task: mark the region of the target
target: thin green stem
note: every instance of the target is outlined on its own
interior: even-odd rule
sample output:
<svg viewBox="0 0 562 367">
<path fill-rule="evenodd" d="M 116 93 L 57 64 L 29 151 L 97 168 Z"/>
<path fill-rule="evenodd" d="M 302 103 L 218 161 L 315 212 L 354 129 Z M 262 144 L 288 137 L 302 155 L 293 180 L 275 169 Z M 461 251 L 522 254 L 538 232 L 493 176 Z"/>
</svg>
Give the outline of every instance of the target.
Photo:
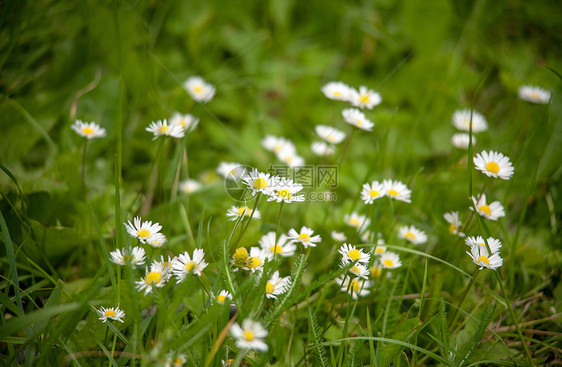
<svg viewBox="0 0 562 367">
<path fill-rule="evenodd" d="M 234 245 L 235 248 L 237 248 L 245 232 L 249 226 L 253 217 L 255 211 L 257 207 L 259 201 L 261 197 L 261 192 L 258 192 L 255 203 L 247 223 L 246 224 L 242 229 Z M 244 215 L 245 217 L 245 213 L 242 213 L 242 219 Z"/>
<path fill-rule="evenodd" d="M 274 251 L 273 250 L 274 256 L 277 256 L 277 252 L 278 238 L 279 229 L 282 211 L 284 201 L 281 201 L 279 210 L 277 223 L 276 226 L 275 238 Z"/>
<path fill-rule="evenodd" d="M 80 173 L 82 188 L 84 199 L 88 198 L 87 197 L 87 188 L 85 178 L 85 166 L 86 152 L 88 143 L 88 139 L 85 138 L 82 150 L 81 164 L 80 167 Z"/>
</svg>

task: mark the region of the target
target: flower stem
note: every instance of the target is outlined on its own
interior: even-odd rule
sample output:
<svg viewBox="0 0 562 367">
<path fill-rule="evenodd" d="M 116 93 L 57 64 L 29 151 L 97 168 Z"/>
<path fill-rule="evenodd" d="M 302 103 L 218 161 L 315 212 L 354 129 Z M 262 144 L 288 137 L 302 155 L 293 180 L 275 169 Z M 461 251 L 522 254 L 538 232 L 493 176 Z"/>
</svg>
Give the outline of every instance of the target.
<svg viewBox="0 0 562 367">
<path fill-rule="evenodd" d="M 278 255 L 277 254 L 278 235 L 280 222 L 284 201 L 281 201 L 279 211 L 278 218 L 276 226 L 275 238 L 274 251 L 274 256 Z"/>
<path fill-rule="evenodd" d="M 259 192 L 256 197 L 256 200 L 253 208 L 247 223 L 243 228 L 238 237 L 235 243 L 234 248 L 237 248 L 240 242 L 243 235 L 249 226 L 253 217 L 255 211 L 257 207 L 259 201 L 261 197 L 261 192 Z M 241 214 L 245 216 L 245 213 Z"/>
<path fill-rule="evenodd" d="M 86 151 L 88 143 L 88 139 L 84 139 L 84 144 L 82 149 L 82 153 L 80 169 L 80 174 L 83 193 L 85 200 L 87 196 L 87 188 L 85 180 L 85 163 Z"/>
</svg>

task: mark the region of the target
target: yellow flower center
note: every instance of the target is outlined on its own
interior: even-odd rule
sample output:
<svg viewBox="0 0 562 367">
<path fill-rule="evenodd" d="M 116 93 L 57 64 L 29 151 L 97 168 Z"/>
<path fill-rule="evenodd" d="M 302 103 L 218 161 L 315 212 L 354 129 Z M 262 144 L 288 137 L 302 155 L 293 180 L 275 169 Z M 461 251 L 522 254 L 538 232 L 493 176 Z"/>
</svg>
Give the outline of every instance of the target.
<svg viewBox="0 0 562 367">
<path fill-rule="evenodd" d="M 239 247 L 241 248 L 236 249 L 234 254 L 233 257 L 236 264 L 243 264 L 247 261 L 248 257 L 248 251 L 243 247 Z"/>
<path fill-rule="evenodd" d="M 341 96 L 342 94 L 342 93 L 338 91 L 334 91 L 333 94 L 335 96 Z"/>
<path fill-rule="evenodd" d="M 451 234 L 455 234 L 457 231 L 457 226 L 453 223 L 452 222 L 449 226 L 449 231 Z"/>
<path fill-rule="evenodd" d="M 534 92 L 530 92 L 528 96 L 532 99 L 536 100 L 540 100 L 541 99 L 540 95 L 536 92 L 532 91 Z"/>
<path fill-rule="evenodd" d="M 268 185 L 267 181 L 263 178 L 260 177 L 255 180 L 253 184 L 254 189 L 263 189 L 268 187 Z"/>
<path fill-rule="evenodd" d="M 156 284 L 160 282 L 162 278 L 162 274 L 159 272 L 150 272 L 146 275 L 145 280 L 145 282 L 150 285 Z"/>
<path fill-rule="evenodd" d="M 245 213 L 247 209 L 247 207 L 243 206 L 245 207 L 240 207 L 237 212 L 238 216 L 242 216 L 244 213 L 245 215 Z"/>
<path fill-rule="evenodd" d="M 381 254 L 385 252 L 385 248 L 383 247 L 378 247 L 375 249 L 375 253 L 380 254 Z"/>
<path fill-rule="evenodd" d="M 174 362 L 175 365 L 177 366 L 181 366 L 183 365 L 183 361 L 179 358 L 176 358 Z"/>
<path fill-rule="evenodd" d="M 171 268 L 172 266 L 170 262 L 166 261 L 167 262 L 163 262 L 162 264 L 164 267 L 165 268 Z"/>
<path fill-rule="evenodd" d="M 394 264 L 392 260 L 390 259 L 385 259 L 384 262 L 383 262 L 386 267 L 392 267 Z"/>
<path fill-rule="evenodd" d="M 185 129 L 187 125 L 187 123 L 185 119 L 181 119 L 179 122 L 179 126 L 180 125 Z"/>
<path fill-rule="evenodd" d="M 369 101 L 370 100 L 368 95 L 361 95 L 359 99 L 360 101 L 360 103 L 368 103 Z"/>
<path fill-rule="evenodd" d="M 479 257 L 477 262 L 480 263 L 485 263 L 489 265 L 490 264 L 489 261 L 488 257 L 484 256 L 481 256 Z"/>
<path fill-rule="evenodd" d="M 289 190 L 287 189 L 282 189 L 278 191 L 278 196 L 279 196 L 285 199 L 289 199 L 291 196 L 291 194 Z"/>
<path fill-rule="evenodd" d="M 470 129 L 470 118 L 466 118 L 463 120 L 463 124 L 464 126 L 467 130 Z"/>
<path fill-rule="evenodd" d="M 489 216 L 491 215 L 491 210 L 489 206 L 487 205 L 481 205 L 478 209 L 482 212 L 483 212 Z"/>
<path fill-rule="evenodd" d="M 277 144 L 277 146 L 276 144 L 273 150 L 276 154 L 277 153 L 281 150 L 283 146 L 281 144 Z"/>
<path fill-rule="evenodd" d="M 356 249 L 351 249 L 353 250 L 349 250 L 347 254 L 350 259 L 356 261 L 360 259 L 361 255 L 360 251 Z"/>
<path fill-rule="evenodd" d="M 358 227 L 360 224 L 359 220 L 355 218 L 352 218 L 348 220 L 348 222 L 351 226 Z"/>
<path fill-rule="evenodd" d="M 87 135 L 93 134 L 94 132 L 94 130 L 89 127 L 86 127 L 82 129 L 82 132 Z"/>
<path fill-rule="evenodd" d="M 168 128 L 168 127 L 167 125 L 163 125 L 160 130 L 162 134 L 163 133 L 164 134 Z"/>
<path fill-rule="evenodd" d="M 398 196 L 399 194 L 396 190 L 392 189 L 389 189 L 391 190 L 387 190 L 389 191 L 387 192 L 389 196 L 394 197 Z"/>
<path fill-rule="evenodd" d="M 290 164 L 291 163 L 292 163 L 294 159 L 292 156 L 288 156 L 284 159 L 285 161 L 285 162 Z"/>
<path fill-rule="evenodd" d="M 376 266 L 372 266 L 370 269 L 370 273 L 373 278 L 379 277 L 382 271 L 382 269 L 380 267 Z"/>
<path fill-rule="evenodd" d="M 116 317 L 116 312 L 113 310 L 106 310 L 104 313 L 105 316 L 108 317 L 112 317 L 112 318 Z"/>
<path fill-rule="evenodd" d="M 360 269 L 356 266 L 354 266 L 351 268 L 351 272 L 355 274 L 359 274 L 360 273 Z"/>
<path fill-rule="evenodd" d="M 356 122 L 357 126 L 360 126 L 362 123 L 360 119 L 356 119 Z"/>
<path fill-rule="evenodd" d="M 329 142 L 334 142 L 336 140 L 334 136 L 330 135 L 327 137 L 327 140 L 331 141 Z"/>
<path fill-rule="evenodd" d="M 191 261 L 186 264 L 185 264 L 184 268 L 187 272 L 191 272 L 197 265 L 194 261 Z"/>
<path fill-rule="evenodd" d="M 298 238 L 298 240 L 302 242 L 306 242 L 310 241 L 310 235 L 309 235 L 305 233 L 301 233 Z"/>
<path fill-rule="evenodd" d="M 270 251 L 274 253 L 274 254 L 278 254 L 282 252 L 283 248 L 283 247 L 278 244 L 276 245 L 274 245 L 270 247 Z"/>
<path fill-rule="evenodd" d="M 483 242 L 479 243 L 478 244 L 478 245 L 483 246 L 485 246 L 485 243 Z"/>
<path fill-rule="evenodd" d="M 201 86 L 196 86 L 195 88 L 194 86 L 194 91 L 198 93 L 202 93 L 203 91 L 203 87 Z"/>
<path fill-rule="evenodd" d="M 487 171 L 497 174 L 499 172 L 500 168 L 498 164 L 492 161 L 490 162 L 488 162 L 485 167 Z"/>
<path fill-rule="evenodd" d="M 150 236 L 150 232 L 148 230 L 144 229 L 139 229 L 137 233 L 137 236 L 144 239 Z"/>
<path fill-rule="evenodd" d="M 248 330 L 246 331 L 244 331 L 244 336 L 247 341 L 252 341 L 255 337 L 254 333 L 252 332 L 254 331 Z"/>
<path fill-rule="evenodd" d="M 225 302 L 226 298 L 224 295 L 218 295 L 217 297 L 217 301 L 221 304 L 223 304 Z"/>
<path fill-rule="evenodd" d="M 372 198 L 379 196 L 379 192 L 375 190 L 371 190 L 369 194 Z"/>
<path fill-rule="evenodd" d="M 273 284 L 271 282 L 267 282 L 266 284 L 266 288 L 265 290 L 267 294 L 272 294 L 274 292 L 274 288 L 275 288 Z"/>
<path fill-rule="evenodd" d="M 358 281 L 354 279 L 352 279 L 351 282 L 351 288 L 354 293 L 357 293 L 360 289 L 360 285 Z"/>
<path fill-rule="evenodd" d="M 248 267 L 252 269 L 258 268 L 262 263 L 261 259 L 258 257 L 250 257 L 248 261 Z"/>
<path fill-rule="evenodd" d="M 415 234 L 409 231 L 403 236 L 407 239 L 410 240 L 415 240 L 416 237 Z"/>
</svg>

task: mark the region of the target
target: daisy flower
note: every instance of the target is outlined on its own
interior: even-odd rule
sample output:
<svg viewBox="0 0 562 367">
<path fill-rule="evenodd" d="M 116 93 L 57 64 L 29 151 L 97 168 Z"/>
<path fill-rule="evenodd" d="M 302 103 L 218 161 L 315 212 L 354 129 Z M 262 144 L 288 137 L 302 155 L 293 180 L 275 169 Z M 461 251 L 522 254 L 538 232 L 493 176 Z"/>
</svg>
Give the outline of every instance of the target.
<svg viewBox="0 0 562 367">
<path fill-rule="evenodd" d="M 278 271 L 275 271 L 270 279 L 267 281 L 265 289 L 266 297 L 276 299 L 276 296 L 284 293 L 288 290 L 291 280 L 290 276 L 285 277 L 281 278 Z"/>
<path fill-rule="evenodd" d="M 316 243 L 320 243 L 321 239 L 320 235 L 313 236 L 313 230 L 304 226 L 303 226 L 299 233 L 294 229 L 290 229 L 288 234 L 288 238 L 294 242 L 299 242 L 303 244 L 304 248 L 308 248 L 308 246 L 312 247 L 316 247 Z"/>
<path fill-rule="evenodd" d="M 237 218 L 243 217 L 247 217 L 248 219 L 251 215 L 252 209 L 247 206 L 241 206 L 239 207 L 234 205 L 229 210 L 228 208 L 227 213 L 226 215 L 230 218 L 229 221 L 235 221 L 239 219 Z M 261 214 L 259 210 L 256 208 L 253 215 L 253 218 L 261 218 Z"/>
<path fill-rule="evenodd" d="M 322 93 L 328 98 L 333 100 L 348 101 L 352 88 L 342 82 L 330 82 L 326 84 L 321 88 Z"/>
<path fill-rule="evenodd" d="M 280 256 L 287 257 L 294 255 L 297 246 L 292 242 L 288 238 L 285 234 L 281 234 L 278 239 L 276 244 L 275 239 L 275 231 L 272 231 L 262 236 L 259 242 L 260 248 L 267 250 L 269 255 L 272 256 L 275 254 L 279 254 Z"/>
<path fill-rule="evenodd" d="M 279 152 L 276 155 L 278 159 L 282 161 L 286 164 L 291 167 L 296 167 L 305 165 L 304 164 L 304 159 L 291 149 L 284 148 Z"/>
<path fill-rule="evenodd" d="M 399 181 L 387 180 L 383 180 L 383 186 L 386 192 L 386 195 L 392 199 L 403 201 L 411 204 L 411 192 L 406 185 Z"/>
<path fill-rule="evenodd" d="M 116 249 L 115 251 L 110 252 L 110 261 L 118 265 L 122 266 L 128 263 L 139 266 L 144 264 L 145 258 L 145 251 L 142 247 L 136 246 L 131 250 L 131 254 L 125 253 L 125 250 Z"/>
<path fill-rule="evenodd" d="M 333 127 L 324 125 L 316 125 L 315 128 L 316 134 L 322 139 L 327 142 L 331 144 L 338 144 L 342 142 L 345 138 L 346 134 L 343 132 Z"/>
<path fill-rule="evenodd" d="M 262 141 L 262 145 L 266 150 L 271 151 L 277 154 L 284 150 L 289 153 L 296 154 L 296 148 L 292 142 L 286 138 L 273 136 L 274 135 L 267 135 Z"/>
<path fill-rule="evenodd" d="M 239 163 L 233 162 L 221 162 L 217 168 L 217 172 L 225 178 L 229 180 L 237 180 L 246 173 L 246 167 Z"/>
<path fill-rule="evenodd" d="M 147 239 L 156 234 L 163 228 L 159 223 L 155 222 L 154 225 L 151 221 L 147 221 L 141 222 L 141 217 L 135 217 L 132 224 L 130 220 L 128 223 L 124 223 L 127 231 L 131 236 L 138 239 L 142 243 L 146 243 Z"/>
<path fill-rule="evenodd" d="M 192 76 L 185 81 L 183 85 L 193 99 L 198 102 L 206 103 L 212 100 L 215 94 L 215 86 L 207 82 L 199 76 Z"/>
<path fill-rule="evenodd" d="M 490 236 L 485 242 L 482 236 L 478 236 L 476 237 L 472 236 L 466 238 L 465 241 L 466 245 L 470 247 L 482 247 L 481 253 L 488 255 L 488 250 L 485 243 L 487 243 L 490 248 L 491 254 L 498 253 L 502 246 L 501 241 Z"/>
<path fill-rule="evenodd" d="M 524 85 L 518 88 L 518 95 L 520 99 L 533 103 L 542 104 L 548 104 L 550 100 L 551 96 L 551 92 L 545 89 L 536 86 Z"/>
<path fill-rule="evenodd" d="M 166 360 L 165 365 L 165 367 L 181 367 L 185 364 L 186 360 L 186 356 L 184 354 L 176 353 L 178 354 L 173 353 L 169 353 L 169 355 Z"/>
<path fill-rule="evenodd" d="M 224 304 L 228 298 L 230 300 L 232 299 L 232 295 L 226 290 L 221 290 L 221 291 L 216 297 L 216 302 L 220 303 L 218 304 Z"/>
<path fill-rule="evenodd" d="M 401 262 L 398 254 L 392 252 L 386 251 L 380 255 L 380 261 L 383 267 L 384 268 L 388 269 L 392 269 L 400 267 L 402 264 Z"/>
<path fill-rule="evenodd" d="M 450 211 L 452 212 L 445 213 L 443 216 L 445 220 L 449 223 L 449 230 L 450 234 L 454 235 L 458 235 L 462 237 L 465 235 L 461 232 L 459 232 L 460 226 L 461 228 L 462 223 L 459 218 L 459 214 L 458 211 Z"/>
<path fill-rule="evenodd" d="M 374 124 L 369 120 L 365 116 L 361 111 L 355 108 L 351 108 L 349 109 L 345 109 L 342 111 L 342 115 L 345 121 L 350 124 L 355 126 L 363 130 L 372 131 Z"/>
<path fill-rule="evenodd" d="M 292 179 L 282 178 L 274 185 L 269 193 L 267 201 L 273 201 L 289 203 L 294 201 L 299 202 L 305 201 L 304 194 L 296 195 L 304 187 L 300 184 L 294 183 Z"/>
<path fill-rule="evenodd" d="M 236 341 L 235 344 L 239 349 L 256 350 L 263 352 L 268 352 L 268 345 L 263 340 L 268 334 L 267 330 L 258 322 L 250 319 L 245 319 L 241 326 L 235 323 L 231 326 L 230 331 Z"/>
<path fill-rule="evenodd" d="M 383 185 L 377 181 L 373 181 L 371 184 L 367 183 L 362 186 L 361 197 L 365 202 L 365 204 L 371 204 L 377 199 L 382 197 L 386 195 L 385 189 Z"/>
<path fill-rule="evenodd" d="M 344 242 L 348 239 L 347 238 L 343 232 L 332 231 L 331 234 L 332 238 L 337 241 L 340 242 Z"/>
<path fill-rule="evenodd" d="M 147 238 L 145 243 L 150 244 L 151 246 L 156 248 L 161 247 L 167 242 L 167 239 L 165 235 L 161 233 L 157 233 Z"/>
<path fill-rule="evenodd" d="M 179 283 L 183 282 L 187 275 L 192 274 L 199 276 L 201 276 L 202 272 L 208 264 L 204 259 L 204 249 L 194 249 L 192 258 L 187 251 L 182 254 L 178 255 L 174 260 L 172 264 L 172 270 L 177 279 L 178 284 Z"/>
<path fill-rule="evenodd" d="M 469 131 L 470 128 L 471 110 L 469 109 L 455 111 L 452 117 L 452 123 L 458 130 L 465 131 Z M 488 126 L 487 122 L 484 116 L 476 111 L 472 111 L 472 133 L 478 133 L 487 130 Z"/>
<path fill-rule="evenodd" d="M 377 264 L 378 265 L 372 265 L 369 269 L 370 274 L 371 278 L 375 278 L 373 279 L 379 278 L 382 273 L 382 268 L 381 266 Z"/>
<path fill-rule="evenodd" d="M 349 101 L 352 105 L 360 108 L 364 108 L 371 109 L 382 102 L 382 99 L 379 93 L 369 89 L 365 86 L 360 86 L 358 91 L 352 88 L 349 97 Z"/>
<path fill-rule="evenodd" d="M 179 190 L 183 193 L 188 195 L 197 191 L 201 189 L 202 185 L 198 180 L 192 179 L 187 179 L 179 183 Z"/>
<path fill-rule="evenodd" d="M 184 137 L 185 133 L 184 129 L 179 125 L 168 125 L 167 121 L 165 118 L 163 121 L 159 120 L 156 122 L 153 121 L 145 130 L 153 133 L 155 137 L 151 140 L 155 140 L 161 136 L 170 136 L 176 138 L 180 138 Z"/>
<path fill-rule="evenodd" d="M 359 278 L 367 279 L 369 273 L 369 269 L 364 265 L 359 263 L 355 263 L 349 270 L 350 273 Z M 347 265 L 342 262 L 341 267 L 343 267 Z"/>
<path fill-rule="evenodd" d="M 271 260 L 273 256 L 269 254 L 268 250 L 257 248 L 259 247 L 251 247 L 250 251 L 249 256 L 243 269 L 249 270 L 253 273 L 257 271 L 259 272 L 263 270 L 263 266 L 265 265 L 266 260 Z"/>
<path fill-rule="evenodd" d="M 362 249 L 357 249 L 355 246 L 345 243 L 339 248 L 338 252 L 342 255 L 342 263 L 360 263 L 367 264 L 369 261 L 371 255 L 364 253 Z"/>
<path fill-rule="evenodd" d="M 360 215 L 356 212 L 352 212 L 351 214 L 347 214 L 344 216 L 344 220 L 346 224 L 352 227 L 356 228 L 359 233 L 363 232 L 370 224 L 370 219 L 363 215 Z"/>
<path fill-rule="evenodd" d="M 478 201 L 475 197 L 472 197 L 472 200 L 476 208 L 479 215 L 484 217 L 487 219 L 495 221 L 499 218 L 505 216 L 504 208 L 499 201 L 495 201 L 489 204 L 486 203 L 486 195 L 483 193 Z M 473 209 L 471 206 L 470 208 L 472 211 Z"/>
<path fill-rule="evenodd" d="M 426 242 L 427 242 L 427 236 L 424 231 L 419 230 L 412 225 L 413 226 L 404 226 L 399 229 L 399 237 L 403 238 L 414 244 L 422 244 Z"/>
<path fill-rule="evenodd" d="M 96 310 L 100 317 L 98 318 L 104 323 L 109 319 L 117 321 L 124 323 L 123 318 L 125 317 L 125 313 L 124 311 L 119 309 L 119 307 L 114 307 L 106 308 L 102 306 L 99 310 Z"/>
<path fill-rule="evenodd" d="M 470 252 L 467 251 L 467 253 L 471 258 L 476 265 L 478 265 L 481 271 L 484 267 L 494 270 L 502 266 L 503 260 L 497 251 L 495 252 L 491 247 L 492 253 L 491 257 L 485 245 L 476 245 L 470 247 Z M 496 249 L 500 250 L 499 249 L 496 244 Z"/>
<path fill-rule="evenodd" d="M 106 130 L 94 122 L 86 123 L 80 120 L 76 120 L 74 124 L 70 127 L 79 135 L 89 140 L 96 138 L 102 137 L 106 137 Z"/>
<path fill-rule="evenodd" d="M 379 256 L 386 252 L 387 248 L 387 247 L 383 245 L 379 245 L 377 244 L 373 251 L 373 254 Z"/>
<path fill-rule="evenodd" d="M 181 127 L 186 133 L 192 131 L 198 125 L 199 121 L 199 119 L 190 114 L 181 114 L 176 112 L 171 118 L 170 121 L 170 126 L 174 126 L 176 125 Z"/>
<path fill-rule="evenodd" d="M 311 143 L 311 151 L 315 154 L 319 156 L 327 156 L 332 155 L 335 151 L 335 149 L 333 145 L 328 144 L 324 142 L 316 141 L 315 141 Z"/>
<path fill-rule="evenodd" d="M 162 254 L 159 261 L 155 260 L 154 263 L 161 264 L 165 270 L 169 271 L 173 271 L 172 267 L 174 262 L 176 261 L 176 257 L 172 258 L 171 259 L 169 255 L 165 260 Z"/>
<path fill-rule="evenodd" d="M 160 288 L 165 286 L 166 282 L 169 280 L 172 275 L 171 269 L 158 262 L 151 264 L 150 269 L 147 266 L 145 277 L 141 278 L 141 280 L 135 282 L 136 284 L 136 288 L 140 291 L 144 291 L 145 296 L 152 291 L 154 287 Z"/>
<path fill-rule="evenodd" d="M 250 173 L 241 178 L 251 191 L 252 189 L 252 195 L 255 195 L 259 192 L 263 193 L 268 195 L 277 182 L 278 178 L 277 176 L 272 176 L 272 175 L 260 172 L 254 167 Z"/>
<path fill-rule="evenodd" d="M 493 151 L 485 152 L 487 151 L 483 151 L 473 158 L 473 161 L 475 165 L 475 168 L 481 171 L 489 177 L 500 178 L 506 180 L 510 179 L 514 172 L 514 169 L 511 162 L 509 158 L 501 153 Z"/>
<path fill-rule="evenodd" d="M 249 259 L 249 254 L 246 248 L 242 247 L 236 249 L 233 255 L 233 261 L 232 259 L 233 264 L 237 267 L 245 267 Z"/>
<path fill-rule="evenodd" d="M 349 287 L 349 291 L 353 299 L 357 299 L 358 297 L 367 295 L 371 292 L 367 288 L 371 286 L 370 281 L 366 280 L 350 279 L 348 276 L 343 278 L 336 278 L 340 286 L 340 290 L 343 292 L 347 292 Z"/>
<path fill-rule="evenodd" d="M 461 149 L 468 149 L 469 145 L 469 134 L 465 133 L 457 133 L 452 136 L 452 143 L 454 147 Z M 472 140 L 472 141 L 473 146 L 476 142 L 476 139 L 473 135 Z"/>
</svg>

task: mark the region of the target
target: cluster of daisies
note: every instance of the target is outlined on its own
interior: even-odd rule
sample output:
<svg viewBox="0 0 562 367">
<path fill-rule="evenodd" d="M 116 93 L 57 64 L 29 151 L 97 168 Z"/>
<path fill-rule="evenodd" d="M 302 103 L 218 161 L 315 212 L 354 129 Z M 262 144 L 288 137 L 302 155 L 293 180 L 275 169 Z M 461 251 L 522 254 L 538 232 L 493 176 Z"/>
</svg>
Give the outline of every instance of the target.
<svg viewBox="0 0 562 367">
<path fill-rule="evenodd" d="M 181 114 L 177 112 L 170 118 L 170 122 L 166 119 L 153 122 L 145 130 L 154 134 L 153 140 L 155 140 L 161 136 L 169 136 L 175 138 L 182 138 L 196 127 L 199 121 L 199 119 L 190 114 Z"/>
</svg>

